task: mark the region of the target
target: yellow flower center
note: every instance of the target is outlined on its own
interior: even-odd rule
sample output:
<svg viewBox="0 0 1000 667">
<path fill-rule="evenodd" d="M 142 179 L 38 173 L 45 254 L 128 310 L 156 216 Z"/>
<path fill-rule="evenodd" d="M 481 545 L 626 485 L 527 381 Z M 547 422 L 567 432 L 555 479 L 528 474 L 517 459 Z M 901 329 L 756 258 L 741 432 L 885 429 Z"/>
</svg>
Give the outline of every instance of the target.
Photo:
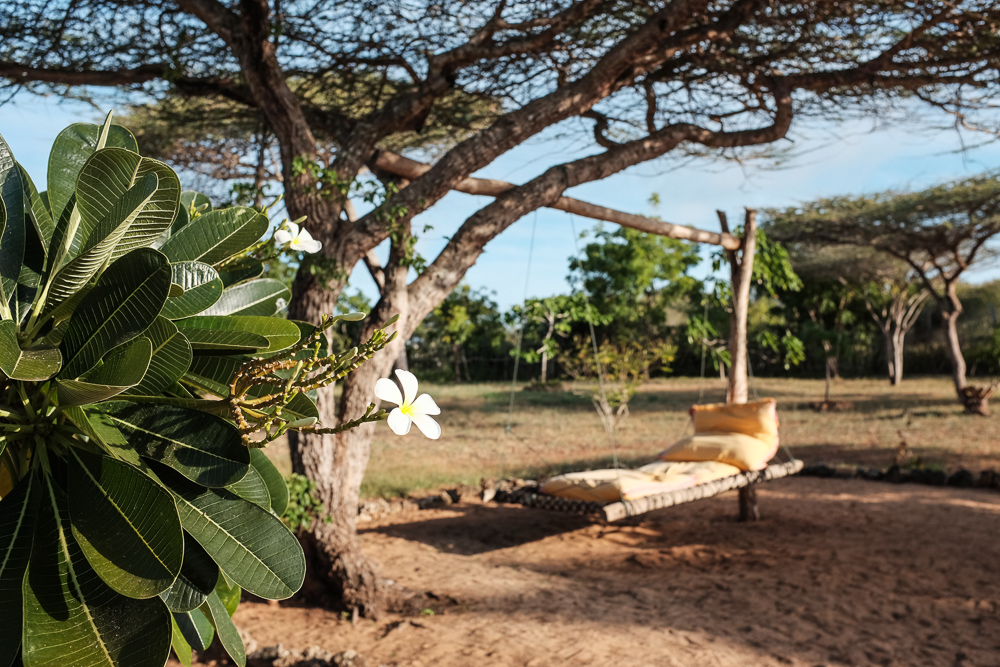
<svg viewBox="0 0 1000 667">
<path fill-rule="evenodd" d="M 405 403 L 399 407 L 401 413 L 411 418 L 411 420 L 414 415 L 414 410 L 412 404 Z"/>
</svg>

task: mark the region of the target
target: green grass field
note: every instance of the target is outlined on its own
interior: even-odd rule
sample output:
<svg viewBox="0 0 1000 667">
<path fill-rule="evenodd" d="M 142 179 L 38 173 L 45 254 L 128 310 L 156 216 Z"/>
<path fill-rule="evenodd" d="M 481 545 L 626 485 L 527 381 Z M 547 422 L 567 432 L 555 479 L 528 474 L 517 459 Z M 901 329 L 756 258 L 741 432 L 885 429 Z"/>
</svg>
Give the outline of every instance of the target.
<svg viewBox="0 0 1000 667">
<path fill-rule="evenodd" d="M 612 459 L 612 447 L 590 400 L 590 386 L 566 384 L 563 393 L 515 392 L 511 432 L 506 433 L 510 384 L 421 385 L 441 406 L 442 439 L 426 440 L 415 428 L 406 437 L 396 437 L 380 423 L 362 491 L 365 496 L 399 496 L 418 490 L 460 483 L 477 484 L 482 477 L 533 477 L 569 470 L 609 466 Z M 756 394 L 778 399 L 781 441 L 808 464 L 820 461 L 882 467 L 892 464 L 902 439 L 924 465 L 967 469 L 1000 468 L 1000 416 L 974 417 L 963 415 L 948 378 L 915 378 L 894 389 L 881 380 L 843 380 L 835 383 L 831 399 L 851 404 L 835 411 L 817 412 L 808 405 L 823 400 L 824 383 L 820 380 L 756 379 Z M 718 379 L 673 378 L 646 383 L 630 402 L 630 414 L 616 434 L 616 449 L 622 464 L 639 465 L 653 460 L 658 452 L 689 431 L 688 407 L 693 403 L 724 401 L 724 384 Z M 268 453 L 284 471 L 288 470 L 287 446 L 281 440 L 268 447 Z"/>
</svg>

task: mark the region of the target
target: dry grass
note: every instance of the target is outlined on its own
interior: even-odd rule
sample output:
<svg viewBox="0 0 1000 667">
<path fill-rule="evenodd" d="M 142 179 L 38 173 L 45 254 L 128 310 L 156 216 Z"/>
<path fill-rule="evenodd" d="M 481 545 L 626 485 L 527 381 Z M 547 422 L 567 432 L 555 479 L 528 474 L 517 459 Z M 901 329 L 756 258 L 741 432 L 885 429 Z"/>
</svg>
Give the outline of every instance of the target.
<svg viewBox="0 0 1000 667">
<path fill-rule="evenodd" d="M 426 440 L 415 431 L 404 438 L 395 437 L 383 426 L 379 426 L 362 494 L 390 496 L 457 483 L 476 484 L 482 477 L 532 477 L 573 469 L 603 467 L 611 462 L 611 446 L 590 401 L 589 387 L 567 385 L 567 391 L 556 393 L 516 392 L 511 432 L 505 433 L 510 395 L 508 384 L 421 386 L 435 397 L 442 409 L 443 437 L 437 441 Z M 967 469 L 1000 468 L 1000 416 L 974 417 L 963 415 L 947 378 L 907 379 L 897 390 L 878 380 L 844 380 L 835 384 L 833 400 L 852 403 L 848 409 L 820 413 L 807 406 L 823 398 L 822 380 L 757 379 L 757 394 L 778 398 L 782 442 L 807 462 L 862 464 L 881 467 L 892 464 L 901 439 L 905 439 L 914 456 L 926 465 Z M 656 453 L 687 432 L 689 405 L 699 402 L 699 387 L 703 390 L 701 403 L 724 400 L 724 385 L 717 379 L 673 378 L 644 385 L 631 403 L 631 414 L 616 436 L 617 454 L 625 465 L 641 464 L 653 459 Z M 277 442 L 267 452 L 287 471 L 287 450 Z"/>
</svg>

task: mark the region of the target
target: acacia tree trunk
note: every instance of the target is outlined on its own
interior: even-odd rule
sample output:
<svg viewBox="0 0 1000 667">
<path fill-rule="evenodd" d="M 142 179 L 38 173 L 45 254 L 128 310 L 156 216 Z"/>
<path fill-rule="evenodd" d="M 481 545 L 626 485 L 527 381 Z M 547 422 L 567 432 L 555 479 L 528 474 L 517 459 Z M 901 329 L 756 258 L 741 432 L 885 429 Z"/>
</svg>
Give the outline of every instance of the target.
<svg viewBox="0 0 1000 667">
<path fill-rule="evenodd" d="M 957 326 L 957 321 L 963 310 L 962 305 L 957 294 L 956 281 L 949 281 L 945 287 L 945 298 L 939 301 L 942 317 L 947 353 L 951 366 L 953 383 L 959 400 L 967 414 L 975 414 L 985 416 L 989 414 L 988 401 L 997 388 L 996 384 L 986 387 L 968 386 L 966 375 L 966 363 L 961 348 Z"/>
<path fill-rule="evenodd" d="M 885 342 L 888 376 L 891 386 L 900 386 L 903 376 L 903 357 L 905 337 L 915 324 L 920 313 L 930 295 L 929 291 L 923 290 L 912 294 L 904 287 L 894 295 L 888 305 L 884 305 L 877 311 L 869 299 L 865 299 L 866 308 L 883 333 Z"/>
<path fill-rule="evenodd" d="M 291 434 L 296 441 L 291 447 L 293 470 L 314 480 L 329 519 L 315 522 L 311 529 L 300 534 L 308 561 L 308 579 L 302 593 L 327 606 L 341 606 L 358 611 L 369 617 L 378 617 L 392 601 L 389 585 L 377 566 L 362 550 L 356 530 L 360 487 L 370 456 L 370 445 L 376 424 L 366 424 L 333 437 L 308 434 Z M 339 407 L 335 403 L 332 388 L 321 392 L 317 403 L 322 423 L 333 424 L 356 417 L 374 400 L 374 385 L 379 378 L 388 376 L 404 347 L 404 336 L 400 336 L 345 378 Z M 408 268 L 399 265 L 405 251 L 401 242 L 393 245 L 385 272 L 386 285 L 382 298 L 372 311 L 362 332 L 363 339 L 394 314 L 400 314 L 400 322 L 405 322 L 408 314 L 408 297 L 405 280 Z"/>
</svg>

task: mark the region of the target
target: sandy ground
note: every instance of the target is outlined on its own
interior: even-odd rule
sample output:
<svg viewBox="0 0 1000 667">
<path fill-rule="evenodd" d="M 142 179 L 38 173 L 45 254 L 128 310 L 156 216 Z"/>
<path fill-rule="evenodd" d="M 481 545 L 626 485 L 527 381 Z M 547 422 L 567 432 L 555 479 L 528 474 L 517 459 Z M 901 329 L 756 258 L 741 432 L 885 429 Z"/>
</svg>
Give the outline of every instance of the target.
<svg viewBox="0 0 1000 667">
<path fill-rule="evenodd" d="M 605 526 L 579 517 L 518 508 L 463 504 L 444 509 L 396 514 L 364 527 L 363 542 L 391 578 L 412 589 L 437 595 L 436 612 L 407 619 L 395 616 L 353 624 L 328 611 L 245 602 L 235 619 L 260 645 L 277 644 L 300 649 L 315 645 L 334 651 L 353 649 L 364 655 L 369 666 L 557 666 L 566 665 L 683 666 L 793 665 L 1000 666 L 1000 494 L 986 490 L 962 490 L 844 480 L 792 478 L 760 487 L 763 521 L 752 525 L 735 522 L 736 493 Z"/>
</svg>

